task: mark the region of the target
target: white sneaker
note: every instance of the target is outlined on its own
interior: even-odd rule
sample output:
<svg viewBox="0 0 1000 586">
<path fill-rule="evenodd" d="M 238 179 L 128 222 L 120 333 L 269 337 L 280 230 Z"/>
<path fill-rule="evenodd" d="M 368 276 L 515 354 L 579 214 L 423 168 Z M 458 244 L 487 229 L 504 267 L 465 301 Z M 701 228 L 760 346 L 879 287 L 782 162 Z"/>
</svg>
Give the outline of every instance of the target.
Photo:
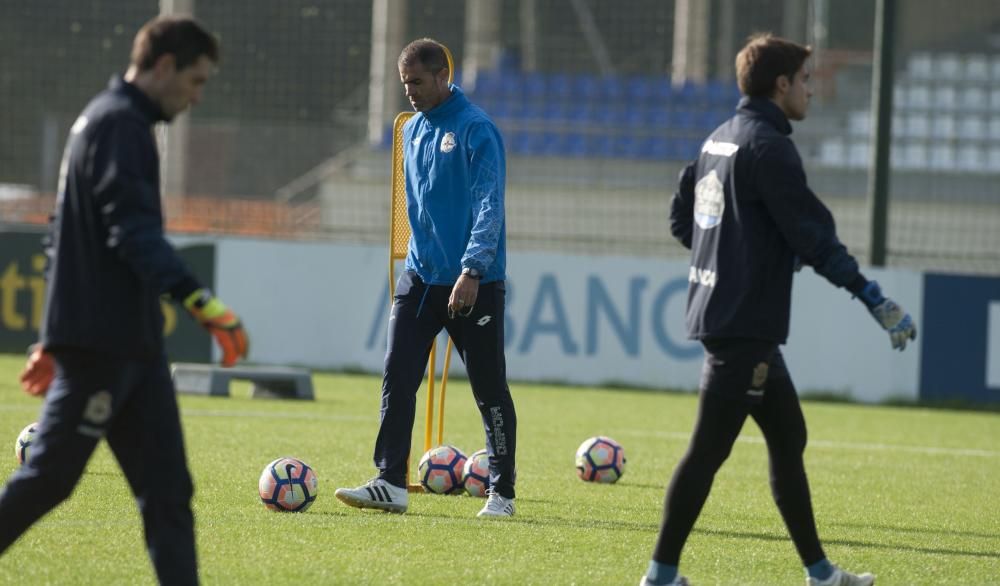
<svg viewBox="0 0 1000 586">
<path fill-rule="evenodd" d="M 875 576 L 869 573 L 864 573 L 859 575 L 855 575 L 845 571 L 834 565 L 834 571 L 828 579 L 824 580 L 819 580 L 811 577 L 807 577 L 806 582 L 807 586 L 871 586 L 875 580 Z"/>
<path fill-rule="evenodd" d="M 666 585 L 664 586 L 690 586 L 686 578 L 680 575 L 678 575 L 674 580 Z M 643 576 L 638 586 L 651 586 L 651 583 L 647 581 L 646 576 Z"/>
<path fill-rule="evenodd" d="M 514 515 L 515 511 L 514 498 L 508 499 L 495 492 L 491 486 L 488 490 L 488 498 L 486 503 L 482 509 L 477 515 L 477 517 L 510 517 Z"/>
<path fill-rule="evenodd" d="M 403 513 L 407 510 L 408 502 L 408 490 L 404 487 L 398 487 L 379 478 L 374 478 L 363 485 L 356 488 L 340 488 L 335 491 L 336 498 L 350 506 L 358 508 L 370 508 L 399 513 Z"/>
</svg>

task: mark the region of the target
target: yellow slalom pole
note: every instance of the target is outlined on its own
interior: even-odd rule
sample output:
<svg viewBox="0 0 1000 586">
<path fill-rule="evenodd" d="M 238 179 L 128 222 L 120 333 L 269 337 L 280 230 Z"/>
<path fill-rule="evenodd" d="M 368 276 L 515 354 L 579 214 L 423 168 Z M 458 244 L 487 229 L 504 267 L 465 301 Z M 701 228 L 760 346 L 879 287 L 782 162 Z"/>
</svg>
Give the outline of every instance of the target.
<svg viewBox="0 0 1000 586">
<path fill-rule="evenodd" d="M 435 369 L 436 363 L 435 359 L 436 349 L 436 338 L 432 343 L 428 365 L 428 390 L 426 408 L 426 424 L 425 433 L 424 452 L 430 450 L 432 446 L 433 421 L 434 407 L 434 387 Z"/>
</svg>

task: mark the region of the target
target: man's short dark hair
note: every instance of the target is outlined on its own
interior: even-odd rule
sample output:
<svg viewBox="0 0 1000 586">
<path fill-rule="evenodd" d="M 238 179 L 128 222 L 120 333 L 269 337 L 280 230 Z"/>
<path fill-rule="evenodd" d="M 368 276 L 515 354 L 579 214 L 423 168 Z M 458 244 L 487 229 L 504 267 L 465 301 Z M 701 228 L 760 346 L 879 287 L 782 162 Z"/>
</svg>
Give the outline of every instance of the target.
<svg viewBox="0 0 1000 586">
<path fill-rule="evenodd" d="M 402 51 L 398 60 L 398 67 L 411 66 L 416 63 L 420 63 L 431 73 L 435 75 L 443 69 L 448 69 L 448 60 L 443 46 L 432 38 L 422 38 L 409 43 Z"/>
<path fill-rule="evenodd" d="M 167 54 L 174 54 L 177 71 L 181 70 L 195 63 L 200 56 L 205 56 L 215 63 L 219 62 L 219 45 L 215 37 L 191 17 L 181 16 L 160 16 L 146 23 L 138 32 L 134 40 L 131 57 L 131 64 L 142 71 L 152 68 L 159 58 Z"/>
<path fill-rule="evenodd" d="M 770 97 L 775 90 L 777 78 L 784 75 L 791 81 L 812 52 L 812 48 L 766 33 L 758 33 L 750 37 L 747 43 L 736 56 L 736 73 L 739 88 L 742 94 L 752 97 Z"/>
</svg>

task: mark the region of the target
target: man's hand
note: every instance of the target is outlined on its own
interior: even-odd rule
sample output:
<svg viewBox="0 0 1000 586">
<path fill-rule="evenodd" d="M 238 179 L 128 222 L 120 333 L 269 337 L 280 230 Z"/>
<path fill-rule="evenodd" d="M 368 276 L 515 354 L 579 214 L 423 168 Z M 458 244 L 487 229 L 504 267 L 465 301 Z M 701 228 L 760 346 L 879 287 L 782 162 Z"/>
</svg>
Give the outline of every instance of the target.
<svg viewBox="0 0 1000 586">
<path fill-rule="evenodd" d="M 233 366 L 238 359 L 247 357 L 249 345 L 248 337 L 238 316 L 223 303 L 206 289 L 199 289 L 186 298 L 183 305 L 201 325 L 213 336 L 223 352 L 221 364 L 226 367 Z"/>
<path fill-rule="evenodd" d="M 479 280 L 463 274 L 461 274 L 454 286 L 449 298 L 448 307 L 449 317 L 454 318 L 456 314 L 465 317 L 471 315 L 478 295 Z"/>
<path fill-rule="evenodd" d="M 871 314 L 883 329 L 889 333 L 892 349 L 904 350 L 908 340 L 916 340 L 917 330 L 910 315 L 903 310 L 900 306 L 890 299 L 883 296 L 877 282 L 871 280 L 859 296 L 868 307 Z"/>
<path fill-rule="evenodd" d="M 34 345 L 31 350 L 25 367 L 20 376 L 20 382 L 24 391 L 28 394 L 34 396 L 44 396 L 47 392 L 55 374 L 55 363 L 51 354 L 42 349 L 40 345 Z"/>
</svg>

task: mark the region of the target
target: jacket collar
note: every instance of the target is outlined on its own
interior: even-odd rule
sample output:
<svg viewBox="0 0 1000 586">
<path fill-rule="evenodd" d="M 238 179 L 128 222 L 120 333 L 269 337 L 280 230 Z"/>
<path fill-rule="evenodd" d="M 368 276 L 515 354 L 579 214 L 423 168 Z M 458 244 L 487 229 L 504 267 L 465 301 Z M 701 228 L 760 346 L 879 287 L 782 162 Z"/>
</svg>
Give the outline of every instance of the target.
<svg viewBox="0 0 1000 586">
<path fill-rule="evenodd" d="M 152 99 L 136 86 L 124 80 L 122 76 L 116 75 L 111 78 L 108 86 L 110 91 L 127 96 L 135 105 L 140 112 L 149 120 L 150 124 L 154 124 L 161 121 L 166 121 L 167 119 L 162 110 Z"/>
<path fill-rule="evenodd" d="M 432 122 L 438 122 L 451 116 L 468 105 L 469 101 L 460 87 L 454 84 L 450 84 L 451 95 L 441 103 L 432 109 L 423 113 L 426 118 Z"/>
<path fill-rule="evenodd" d="M 772 100 L 762 97 L 753 97 L 743 96 L 737 106 L 738 110 L 750 115 L 762 118 L 768 122 L 784 135 L 790 135 L 792 132 L 792 127 L 787 117 L 784 113 Z"/>
</svg>

